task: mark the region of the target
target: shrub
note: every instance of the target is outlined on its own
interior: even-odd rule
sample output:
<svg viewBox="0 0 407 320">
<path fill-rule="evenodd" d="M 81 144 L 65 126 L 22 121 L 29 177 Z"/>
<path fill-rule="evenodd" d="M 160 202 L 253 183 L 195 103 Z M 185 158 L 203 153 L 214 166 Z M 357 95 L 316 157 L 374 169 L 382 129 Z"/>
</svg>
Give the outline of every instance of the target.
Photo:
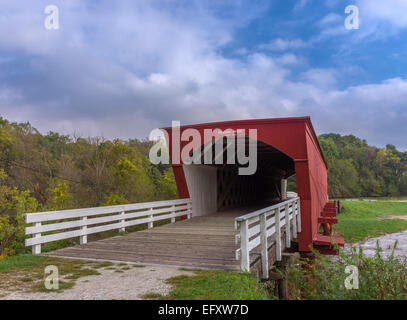
<svg viewBox="0 0 407 320">
<path fill-rule="evenodd" d="M 38 210 L 38 203 L 36 199 L 30 196 L 29 191 L 21 191 L 16 188 L 14 188 L 4 185 L 0 185 L 0 259 L 4 258 L 10 255 L 25 252 L 25 247 L 24 243 L 25 237 L 25 222 L 22 214 L 26 212 L 32 212 Z M 0 169 L 0 182 L 6 178 L 4 171 Z"/>
<path fill-rule="evenodd" d="M 390 255 L 384 257 L 383 252 L 378 243 L 374 257 L 369 257 L 364 254 L 363 249 L 354 247 L 348 253 L 339 247 L 339 256 L 333 258 L 328 256 L 324 256 L 314 251 L 315 259 L 299 259 L 292 265 L 288 267 L 286 275 L 289 288 L 290 299 L 331 300 L 368 300 L 407 299 L 407 277 L 406 270 L 407 264 L 405 260 L 397 257 L 393 254 L 398 242 L 396 242 L 393 247 Z M 346 279 L 350 274 L 345 272 L 347 266 L 356 266 L 359 274 L 359 289 L 347 289 L 344 284 Z"/>
</svg>

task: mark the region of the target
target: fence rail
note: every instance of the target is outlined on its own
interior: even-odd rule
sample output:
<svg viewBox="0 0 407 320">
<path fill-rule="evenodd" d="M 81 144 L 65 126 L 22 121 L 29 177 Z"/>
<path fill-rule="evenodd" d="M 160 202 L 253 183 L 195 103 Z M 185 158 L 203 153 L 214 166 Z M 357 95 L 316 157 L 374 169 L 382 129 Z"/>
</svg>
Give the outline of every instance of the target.
<svg viewBox="0 0 407 320">
<path fill-rule="evenodd" d="M 170 219 L 173 224 L 176 217 L 187 215 L 187 219 L 191 218 L 192 210 L 192 202 L 190 198 L 174 200 L 111 206 L 69 210 L 34 213 L 29 213 L 25 214 L 25 222 L 33 225 L 26 227 L 25 232 L 27 236 L 32 234 L 31 238 L 26 239 L 25 246 L 32 246 L 33 255 L 41 253 L 41 244 L 69 238 L 79 237 L 81 245 L 87 243 L 87 235 L 116 229 L 123 233 L 127 227 L 146 223 L 149 229 L 153 227 L 155 221 Z M 52 234 L 42 235 L 47 232 Z M 54 233 L 59 230 L 63 232 Z M 67 229 L 76 229 L 67 231 Z"/>
<path fill-rule="evenodd" d="M 286 247 L 290 247 L 291 239 L 291 228 L 295 238 L 297 237 L 297 233 L 301 231 L 300 206 L 300 199 L 296 197 L 269 207 L 264 208 L 242 216 L 235 219 L 235 228 L 240 231 L 236 238 L 236 242 L 240 242 L 240 248 L 236 250 L 236 260 L 240 259 L 242 271 L 250 271 L 250 251 L 259 246 L 259 244 L 261 248 L 262 278 L 268 278 L 269 264 L 268 256 L 269 242 L 269 237 L 275 238 L 276 260 L 281 262 L 281 230 L 284 226 L 286 233 Z"/>
</svg>

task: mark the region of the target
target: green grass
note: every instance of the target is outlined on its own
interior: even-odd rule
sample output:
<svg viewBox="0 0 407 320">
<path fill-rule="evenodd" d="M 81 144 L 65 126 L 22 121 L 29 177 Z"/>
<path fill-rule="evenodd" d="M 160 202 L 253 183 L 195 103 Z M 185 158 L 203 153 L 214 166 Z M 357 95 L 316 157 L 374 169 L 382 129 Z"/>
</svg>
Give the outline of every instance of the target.
<svg viewBox="0 0 407 320">
<path fill-rule="evenodd" d="M 42 266 L 44 262 L 47 258 L 46 257 L 26 254 L 22 255 L 18 255 L 10 257 L 6 259 L 0 260 L 0 273 L 7 273 L 13 271 L 11 270 L 20 269 L 31 269 L 35 267 Z"/>
<path fill-rule="evenodd" d="M 248 273 L 228 272 L 216 270 L 207 270 L 203 271 L 195 271 L 196 275 L 191 276 L 183 275 L 171 278 L 166 281 L 174 287 L 167 297 L 154 293 L 149 293 L 143 298 L 162 299 L 189 300 L 268 300 L 273 298 L 268 294 L 264 285 L 258 282 L 258 279 L 253 275 Z"/>
<path fill-rule="evenodd" d="M 101 267 L 116 266 L 110 262 L 100 262 L 81 260 L 67 259 L 63 259 L 52 257 L 48 257 L 25 254 L 23 255 L 18 255 L 7 258 L 0 261 L 0 289 L 16 291 L 37 292 L 50 292 L 54 291 L 59 292 L 73 287 L 78 279 L 87 276 L 101 274 L 96 270 Z M 45 266 L 53 265 L 57 266 L 60 278 L 58 290 L 48 290 L 44 287 L 45 271 Z"/>
<path fill-rule="evenodd" d="M 158 293 L 151 292 L 151 293 L 144 294 L 142 297 L 144 299 L 155 299 L 153 300 L 161 299 L 165 299 L 165 296 L 162 295 Z"/>
<path fill-rule="evenodd" d="M 101 268 L 105 268 L 110 267 L 114 265 L 112 262 L 106 261 L 102 261 L 104 262 L 90 262 L 92 263 L 96 263 L 91 266 L 96 269 Z"/>
<path fill-rule="evenodd" d="M 71 281 L 59 281 L 58 286 L 59 288 L 55 290 L 50 290 L 46 288 L 44 282 L 38 282 L 33 285 L 31 289 L 32 292 L 57 292 L 59 293 L 65 290 L 70 289 L 75 285 L 75 282 Z"/>
<path fill-rule="evenodd" d="M 407 220 L 395 219 L 386 219 L 387 216 L 398 216 L 407 215 L 407 203 L 400 202 L 382 201 L 369 202 L 363 201 L 342 201 L 343 211 L 338 216 L 338 223 L 335 227 L 335 233 L 344 237 L 346 242 L 357 242 L 369 238 L 378 236 L 389 233 L 399 232 L 407 229 Z"/>
</svg>

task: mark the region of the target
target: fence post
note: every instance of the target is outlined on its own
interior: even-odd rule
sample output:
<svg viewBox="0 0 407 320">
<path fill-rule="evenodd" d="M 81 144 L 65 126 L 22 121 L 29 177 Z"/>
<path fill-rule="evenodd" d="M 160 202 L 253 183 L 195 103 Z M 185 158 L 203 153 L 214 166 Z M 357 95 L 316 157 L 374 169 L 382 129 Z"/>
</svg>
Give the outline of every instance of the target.
<svg viewBox="0 0 407 320">
<path fill-rule="evenodd" d="M 122 226 L 119 230 L 119 232 L 125 232 L 125 226 L 124 228 L 125 219 L 121 219 L 123 220 L 120 220 L 120 222 Z M 123 210 L 120 215 L 124 218 L 125 214 L 125 213 Z"/>
<path fill-rule="evenodd" d="M 261 252 L 262 272 L 262 279 L 267 279 L 269 278 L 268 259 L 268 251 L 267 234 L 266 213 L 260 215 L 260 234 Z"/>
<path fill-rule="evenodd" d="M 151 219 L 149 223 L 148 221 L 148 229 L 154 228 L 153 227 L 153 223 L 152 218 L 153 220 L 153 215 L 152 213 L 147 216 Z M 150 211 L 153 211 L 153 208 L 150 208 Z"/>
<path fill-rule="evenodd" d="M 301 203 L 299 198 L 296 202 L 297 208 L 297 216 L 298 214 L 297 223 L 297 231 L 300 232 L 301 232 Z"/>
<path fill-rule="evenodd" d="M 276 259 L 277 261 L 281 261 L 282 260 L 281 247 L 281 237 L 280 218 L 280 208 L 282 207 L 280 207 L 274 210 L 275 214 L 275 232 L 276 250 Z"/>
<path fill-rule="evenodd" d="M 292 222 L 293 234 L 293 238 L 297 239 L 297 221 L 296 223 L 297 217 L 297 211 L 295 202 L 293 202 L 292 205 L 292 217 L 293 221 Z"/>
<path fill-rule="evenodd" d="M 81 226 L 81 230 L 80 243 L 82 245 L 87 243 L 87 224 L 86 226 L 87 217 L 85 216 L 86 217 L 81 217 L 81 220 L 84 225 Z"/>
<path fill-rule="evenodd" d="M 172 205 L 171 209 L 172 207 L 171 214 L 174 216 L 172 217 L 171 218 L 171 223 L 175 223 L 175 205 Z"/>
<path fill-rule="evenodd" d="M 187 213 L 188 211 L 187 215 L 187 219 L 190 219 L 191 218 L 192 210 L 192 201 L 190 200 L 187 205 Z"/>
<path fill-rule="evenodd" d="M 40 254 L 41 252 L 41 244 L 37 244 L 32 246 L 32 254 Z M 33 236 L 33 238 L 40 238 L 41 236 L 41 232 L 37 233 L 36 232 Z M 35 227 L 41 227 L 41 222 L 36 222 L 35 225 Z"/>
<path fill-rule="evenodd" d="M 249 245 L 248 224 L 248 220 L 245 220 L 240 222 L 240 232 L 241 238 L 240 236 L 241 242 L 241 270 L 249 272 L 250 270 L 250 266 Z"/>
<path fill-rule="evenodd" d="M 290 248 L 291 244 L 290 224 L 289 209 L 289 204 L 286 204 L 285 207 L 285 222 L 286 240 L 286 248 Z"/>
</svg>

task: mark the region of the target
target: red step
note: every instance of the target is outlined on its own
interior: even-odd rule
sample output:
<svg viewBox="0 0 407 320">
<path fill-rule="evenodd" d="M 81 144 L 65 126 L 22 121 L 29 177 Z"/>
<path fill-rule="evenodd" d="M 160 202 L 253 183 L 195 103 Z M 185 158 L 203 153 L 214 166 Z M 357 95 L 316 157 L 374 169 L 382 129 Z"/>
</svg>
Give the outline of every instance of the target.
<svg viewBox="0 0 407 320">
<path fill-rule="evenodd" d="M 336 242 L 339 246 L 343 247 L 344 245 L 344 240 L 343 238 L 328 236 L 321 235 L 317 234 L 313 240 L 313 244 L 316 245 L 328 246 L 332 246 L 331 241 Z"/>
<path fill-rule="evenodd" d="M 318 223 L 325 223 L 332 224 L 336 224 L 338 223 L 338 219 L 330 217 L 319 217 L 318 219 Z"/>
<path fill-rule="evenodd" d="M 326 211 L 325 210 L 321 212 L 321 216 L 324 217 L 336 217 L 337 213 L 336 212 Z"/>
</svg>

